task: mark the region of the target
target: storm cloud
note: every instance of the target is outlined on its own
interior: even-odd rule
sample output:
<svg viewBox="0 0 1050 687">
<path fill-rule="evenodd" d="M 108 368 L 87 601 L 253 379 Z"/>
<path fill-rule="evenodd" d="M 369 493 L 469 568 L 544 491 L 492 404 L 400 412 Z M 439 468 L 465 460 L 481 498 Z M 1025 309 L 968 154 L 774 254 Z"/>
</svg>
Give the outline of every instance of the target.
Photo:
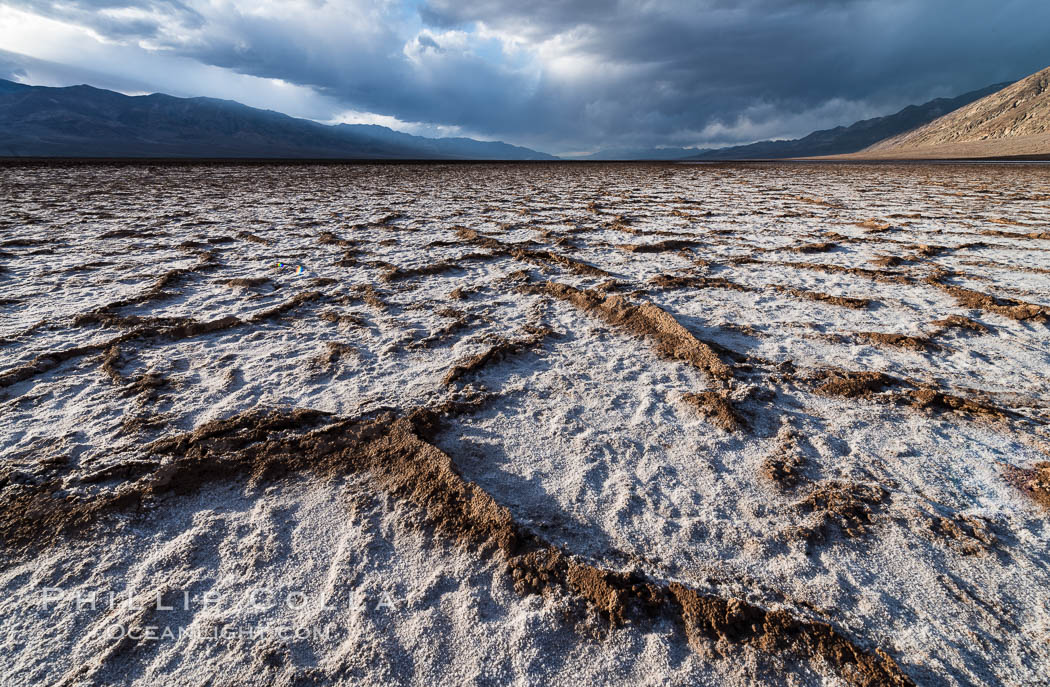
<svg viewBox="0 0 1050 687">
<path fill-rule="evenodd" d="M 1050 64 L 1050 5 L 1043 0 L 786 0 L 605 2 L 600 0 L 513 2 L 509 0 L 398 2 L 383 0 L 303 0 L 250 2 L 246 0 L 65 0 L 0 2 L 0 48 L 53 64 L 73 64 L 94 74 L 108 74 L 113 82 L 144 82 L 159 90 L 212 95 L 223 83 L 238 84 L 229 97 L 317 119 L 368 119 L 421 133 L 439 131 L 497 138 L 558 153 L 627 146 L 719 146 L 773 137 L 792 137 L 942 96 L 950 96 L 1027 75 Z M 298 109 L 287 90 L 304 96 Z M 138 67 L 127 62 L 134 55 L 142 56 Z"/>
</svg>

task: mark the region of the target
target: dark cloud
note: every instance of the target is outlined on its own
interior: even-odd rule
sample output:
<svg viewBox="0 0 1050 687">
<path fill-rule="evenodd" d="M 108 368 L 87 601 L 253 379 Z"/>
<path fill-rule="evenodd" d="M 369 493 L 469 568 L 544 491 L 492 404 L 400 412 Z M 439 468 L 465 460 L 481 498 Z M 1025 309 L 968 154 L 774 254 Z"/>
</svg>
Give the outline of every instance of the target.
<svg viewBox="0 0 1050 687">
<path fill-rule="evenodd" d="M 424 4 L 393 5 L 381 0 L 282 3 L 73 0 L 56 3 L 33 0 L 15 4 L 37 13 L 86 26 L 115 41 L 133 40 L 241 73 L 305 84 L 353 109 L 443 125 L 557 151 L 608 146 L 723 144 L 803 134 L 814 128 L 844 123 L 943 95 L 953 95 L 1028 74 L 1050 64 L 1050 3 L 1040 0 L 800 0 L 596 1 L 427 0 Z"/>
<path fill-rule="evenodd" d="M 727 143 L 735 137 L 732 129 L 742 118 L 755 126 L 740 126 L 739 137 L 746 138 L 757 128 L 776 136 L 808 131 L 803 114 L 865 109 L 871 113 L 940 95 L 956 94 L 1000 81 L 1017 78 L 1050 64 L 1050 46 L 1043 27 L 1050 26 L 1050 3 L 1015 1 L 995 4 L 966 0 L 910 2 L 759 0 L 740 2 L 660 3 L 543 2 L 535 6 L 497 0 L 465 4 L 444 0 L 430 0 L 423 14 L 439 25 L 450 26 L 479 22 L 541 41 L 576 31 L 575 54 L 590 56 L 596 65 L 635 67 L 629 77 L 591 86 L 578 95 L 577 107 L 603 136 L 653 141 L 668 136 L 686 144 L 690 132 L 702 132 L 714 123 L 723 123 Z M 784 131 L 776 131 L 778 119 L 793 122 Z"/>
<path fill-rule="evenodd" d="M 75 0 L 71 2 L 53 2 L 46 0 L 17 0 L 6 4 L 16 6 L 47 16 L 58 18 L 91 28 L 100 34 L 112 39 L 131 38 L 155 38 L 172 25 L 192 29 L 200 28 L 208 19 L 185 3 L 174 0 L 163 0 L 139 2 L 129 2 L 125 0 Z"/>
</svg>

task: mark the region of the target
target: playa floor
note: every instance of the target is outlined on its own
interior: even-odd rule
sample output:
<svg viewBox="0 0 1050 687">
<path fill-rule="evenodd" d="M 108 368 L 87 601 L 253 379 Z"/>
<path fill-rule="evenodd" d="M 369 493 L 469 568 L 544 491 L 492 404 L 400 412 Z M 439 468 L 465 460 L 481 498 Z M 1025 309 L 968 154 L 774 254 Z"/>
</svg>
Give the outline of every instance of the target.
<svg viewBox="0 0 1050 687">
<path fill-rule="evenodd" d="M 1050 669 L 1050 167 L 1037 165 L 658 164 L 164 165 L 10 165 L 0 169 L 0 675 L 2 684 L 382 684 L 1037 685 Z"/>
</svg>

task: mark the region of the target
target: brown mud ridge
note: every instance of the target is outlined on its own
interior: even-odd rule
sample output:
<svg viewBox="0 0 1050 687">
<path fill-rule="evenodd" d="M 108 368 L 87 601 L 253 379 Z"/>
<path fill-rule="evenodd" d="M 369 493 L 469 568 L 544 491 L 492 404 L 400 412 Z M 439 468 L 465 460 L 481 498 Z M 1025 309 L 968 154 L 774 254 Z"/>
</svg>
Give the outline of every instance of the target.
<svg viewBox="0 0 1050 687">
<path fill-rule="evenodd" d="M 385 294 L 379 291 L 371 284 L 363 284 L 352 287 L 351 290 L 354 295 L 368 305 L 380 311 L 387 311 L 388 305 L 384 299 Z"/>
<path fill-rule="evenodd" d="M 500 336 L 496 343 L 482 352 L 455 363 L 446 374 L 442 381 L 445 386 L 449 385 L 466 375 L 505 358 L 539 346 L 547 337 L 552 335 L 553 331 L 545 327 L 528 325 L 524 328 L 526 336 L 519 339 L 508 339 Z"/>
<path fill-rule="evenodd" d="M 641 229 L 630 226 L 630 219 L 622 215 L 618 215 L 609 222 L 604 224 L 603 228 L 631 235 L 642 236 L 662 236 L 681 237 L 681 232 L 668 230 L 648 229 Z"/>
<path fill-rule="evenodd" d="M 704 243 L 696 240 L 680 239 L 670 239 L 647 244 L 617 244 L 615 247 L 623 251 L 642 254 L 663 252 L 702 247 Z"/>
<path fill-rule="evenodd" d="M 984 419 L 1006 421 L 1024 418 L 1017 413 L 974 398 L 967 398 L 947 393 L 916 381 L 898 378 L 880 372 L 860 371 L 850 371 L 832 368 L 818 371 L 814 380 L 817 384 L 816 392 L 824 395 L 891 403 L 910 407 L 914 409 L 939 413 L 955 411 Z M 882 393 L 891 389 L 893 393 Z"/>
<path fill-rule="evenodd" d="M 0 388 L 5 388 L 22 381 L 27 380 L 37 375 L 46 373 L 73 359 L 101 353 L 107 349 L 107 344 L 74 347 L 39 355 L 30 362 L 4 372 L 0 374 Z"/>
<path fill-rule="evenodd" d="M 358 351 L 352 346 L 341 342 L 329 341 L 325 343 L 325 349 L 323 353 L 319 355 L 314 359 L 314 363 L 320 367 L 325 369 L 329 369 L 335 366 L 343 357 L 357 355 Z"/>
<path fill-rule="evenodd" d="M 882 486 L 876 484 L 829 480 L 813 484 L 805 497 L 792 505 L 810 516 L 807 522 L 786 532 L 789 539 L 801 539 L 808 545 L 827 541 L 830 533 L 835 529 L 846 538 L 861 537 L 869 532 L 877 510 L 889 494 Z M 786 427 L 778 433 L 778 446 L 760 465 L 760 474 L 781 491 L 787 492 L 793 490 L 805 481 L 802 472 L 806 464 L 806 459 L 797 446 L 797 437 L 794 431 Z"/>
<path fill-rule="evenodd" d="M 345 328 L 353 328 L 366 327 L 367 323 L 365 319 L 356 313 L 344 313 L 331 310 L 327 310 L 320 313 L 318 316 L 321 320 L 333 323 Z"/>
<path fill-rule="evenodd" d="M 242 240 L 263 245 L 270 245 L 270 241 L 247 231 L 241 231 L 235 236 Z"/>
<path fill-rule="evenodd" d="M 574 273 L 586 276 L 603 277 L 613 277 L 611 273 L 588 263 L 582 262 L 551 251 L 535 251 L 518 248 L 510 251 L 510 255 L 516 259 L 521 261 L 539 265 L 549 264 L 556 265 Z"/>
<path fill-rule="evenodd" d="M 823 541 L 827 537 L 830 526 L 835 526 L 846 537 L 858 537 L 867 534 L 872 523 L 875 510 L 885 499 L 888 494 L 880 485 L 849 482 L 832 482 L 820 483 L 814 491 L 795 505 L 805 512 L 813 514 L 816 522 L 801 526 L 796 533 L 808 542 Z"/>
<path fill-rule="evenodd" d="M 798 454 L 787 452 L 779 452 L 764 459 L 761 468 L 762 476 L 782 489 L 790 489 L 798 485 L 801 480 L 800 473 L 806 462 Z"/>
<path fill-rule="evenodd" d="M 827 263 L 771 260 L 763 260 L 749 256 L 740 256 L 730 259 L 735 264 L 742 265 L 751 264 L 784 267 L 825 272 L 835 274 L 849 274 L 868 278 L 881 283 L 905 285 L 914 285 L 914 280 L 903 274 L 881 270 L 842 266 Z"/>
<path fill-rule="evenodd" d="M 344 239 L 339 237 L 332 232 L 328 231 L 323 231 L 318 236 L 318 243 L 322 245 L 333 245 L 348 248 L 352 248 L 357 246 L 358 242 L 355 240 Z"/>
<path fill-rule="evenodd" d="M 866 399 L 892 385 L 896 383 L 896 379 L 879 372 L 835 370 L 826 370 L 821 373 L 820 377 L 827 381 L 817 388 L 818 392 L 826 395 L 850 398 L 862 398 Z"/>
<path fill-rule="evenodd" d="M 720 276 L 712 276 L 688 274 L 658 274 L 649 280 L 649 285 L 659 289 L 727 289 L 749 293 L 761 290 L 740 284 Z M 871 300 L 867 298 L 851 298 L 847 296 L 835 296 L 815 291 L 806 291 L 778 285 L 770 285 L 769 288 L 801 298 L 820 301 L 845 308 L 850 308 L 861 311 L 871 305 Z"/>
<path fill-rule="evenodd" d="M 471 295 L 479 290 L 477 287 L 456 287 L 449 293 L 448 298 L 452 300 L 466 300 Z"/>
<path fill-rule="evenodd" d="M 423 276 L 431 276 L 445 273 L 451 271 L 463 269 L 459 261 L 447 261 L 443 262 L 437 262 L 417 267 L 409 268 L 405 268 L 394 265 L 389 265 L 381 277 L 384 281 L 391 282 Z"/>
<path fill-rule="evenodd" d="M 925 282 L 942 290 L 954 297 L 960 305 L 973 309 L 979 309 L 998 314 L 1015 320 L 1037 322 L 1043 324 L 1050 322 L 1050 309 L 1045 307 L 1015 299 L 999 297 L 951 284 L 945 282 L 955 274 L 949 271 L 940 271 L 925 278 Z"/>
<path fill-rule="evenodd" d="M 123 316 L 101 311 L 95 311 L 76 317 L 75 322 L 82 325 L 97 323 L 130 329 L 106 342 L 75 347 L 39 355 L 30 362 L 0 374 L 0 388 L 4 388 L 54 370 L 67 361 L 92 355 L 102 354 L 128 341 L 150 339 L 181 340 L 224 331 L 248 324 L 258 324 L 277 318 L 302 305 L 322 299 L 324 294 L 314 291 L 300 293 L 286 301 L 243 320 L 232 315 L 209 321 L 199 321 L 188 318 L 157 318 L 134 316 Z M 103 370 L 108 376 L 114 377 L 113 362 L 107 354 L 103 361 Z"/>
<path fill-rule="evenodd" d="M 856 226 L 868 229 L 874 232 L 881 232 L 890 230 L 893 225 L 889 223 L 882 222 L 874 218 L 868 218 L 870 219 L 855 223 Z"/>
<path fill-rule="evenodd" d="M 987 521 L 982 518 L 953 512 L 948 516 L 937 514 L 929 514 L 914 510 L 909 516 L 911 521 L 925 521 L 929 534 L 936 540 L 945 541 L 964 555 L 977 556 L 985 554 L 996 546 L 997 538 L 990 529 Z"/>
<path fill-rule="evenodd" d="M 155 232 L 146 230 L 130 229 L 121 229 L 101 233 L 97 239 L 141 238 L 154 238 L 158 236 L 166 236 L 167 232 Z"/>
<path fill-rule="evenodd" d="M 156 400 L 159 390 L 163 389 L 169 386 L 169 381 L 159 373 L 155 372 L 147 372 L 133 378 L 129 383 L 125 385 L 121 392 L 125 396 L 135 396 L 143 403 L 150 401 Z"/>
<path fill-rule="evenodd" d="M 1027 495 L 1046 510 L 1050 511 L 1050 462 L 1039 462 L 1029 469 L 1020 468 L 1010 465 L 1006 465 L 1003 470 L 1004 479 Z"/>
<path fill-rule="evenodd" d="M 508 255 L 520 261 L 538 265 L 554 265 L 583 276 L 612 277 L 612 274 L 596 266 L 570 258 L 564 255 L 547 250 L 532 250 L 517 244 L 508 244 L 493 238 L 485 236 L 474 230 L 459 226 L 456 230 L 457 237 L 466 242 L 472 243 L 488 249 L 494 253 Z M 524 244 L 536 245 L 529 241 Z"/>
<path fill-rule="evenodd" d="M 779 285 L 770 285 L 770 288 L 797 297 L 819 302 L 824 302 L 853 309 L 866 309 L 871 305 L 872 301 L 866 298 L 859 298 L 839 296 L 834 296 L 824 293 L 805 290 Z"/>
<path fill-rule="evenodd" d="M 791 196 L 791 199 L 796 200 L 800 202 L 832 208 L 836 208 L 841 206 L 826 200 L 802 195 Z"/>
<path fill-rule="evenodd" d="M 496 239 L 481 234 L 475 230 L 460 226 L 453 228 L 458 238 L 462 241 L 471 243 L 495 251 L 499 251 L 506 252 L 515 247 L 514 244 L 507 244 Z"/>
<path fill-rule="evenodd" d="M 728 432 L 736 432 L 746 429 L 747 423 L 734 408 L 729 400 L 723 393 L 711 391 L 696 393 L 684 393 L 681 399 L 714 425 Z"/>
<path fill-rule="evenodd" d="M 449 323 L 429 332 L 425 337 L 419 338 L 409 343 L 407 347 L 413 349 L 426 349 L 450 339 L 454 335 L 470 328 L 476 323 L 486 318 L 452 308 L 442 308 L 434 311 L 434 314 L 451 319 Z"/>
<path fill-rule="evenodd" d="M 191 274 L 210 271 L 218 267 L 213 253 L 209 252 L 198 253 L 199 263 L 191 268 L 177 268 L 169 270 L 158 277 L 145 289 L 137 295 L 109 303 L 90 312 L 81 314 L 74 319 L 74 326 L 98 322 L 108 316 L 113 316 L 118 309 L 125 307 L 143 305 L 175 296 L 167 289 Z"/>
<path fill-rule="evenodd" d="M 395 281 L 412 278 L 442 274 L 451 271 L 466 269 L 466 264 L 473 262 L 486 262 L 497 258 L 501 255 L 497 252 L 471 252 L 463 255 L 453 260 L 432 263 L 425 265 L 410 268 L 394 266 L 381 276 L 386 281 Z"/>
<path fill-rule="evenodd" d="M 622 296 L 591 290 L 581 290 L 568 285 L 555 282 L 547 282 L 525 288 L 531 292 L 546 294 L 570 303 L 585 312 L 600 319 L 613 326 L 651 341 L 656 352 L 664 357 L 685 362 L 707 373 L 718 382 L 728 385 L 733 376 L 731 368 L 722 361 L 712 346 L 697 339 L 671 315 L 652 303 L 632 304 Z"/>
<path fill-rule="evenodd" d="M 119 370 L 119 366 L 121 362 L 120 350 L 118 345 L 114 344 L 107 349 L 104 354 L 101 365 L 101 370 L 115 383 L 123 383 L 123 377 Z"/>
<path fill-rule="evenodd" d="M 798 449 L 794 432 L 784 427 L 778 434 L 778 446 L 762 463 L 760 467 L 760 473 L 763 477 L 782 490 L 790 490 L 799 484 L 802 480 L 802 471 L 806 464 L 805 458 Z"/>
<path fill-rule="evenodd" d="M 871 263 L 879 267 L 888 268 L 901 266 L 907 262 L 905 259 L 899 256 L 891 255 L 882 255 L 870 260 Z"/>
<path fill-rule="evenodd" d="M 925 352 L 941 348 L 925 336 L 912 336 L 896 333 L 872 332 L 855 332 L 852 336 L 862 341 L 880 345 L 885 345 L 920 352 Z"/>
<path fill-rule="evenodd" d="M 752 292 L 756 289 L 719 277 L 715 277 L 691 275 L 676 275 L 662 274 L 650 279 L 649 284 L 655 287 L 664 289 L 683 288 L 703 289 L 708 288 L 722 288 L 744 292 Z"/>
<path fill-rule="evenodd" d="M 961 329 L 984 334 L 990 331 L 988 327 L 981 323 L 969 318 L 959 315 L 951 315 L 942 319 L 932 321 L 930 325 L 938 328 L 940 334 L 950 329 Z"/>
<path fill-rule="evenodd" d="M 114 317 L 117 310 L 124 307 L 143 305 L 172 297 L 176 294 L 166 290 L 189 275 L 196 273 L 203 273 L 219 268 L 214 253 L 207 251 L 198 253 L 199 263 L 190 268 L 179 268 L 171 269 L 157 277 L 154 281 L 139 294 L 111 302 L 87 313 L 82 313 L 73 318 L 73 326 L 98 323 L 107 317 Z"/>
<path fill-rule="evenodd" d="M 910 246 L 915 252 L 918 257 L 925 258 L 929 258 L 939 256 L 965 246 L 956 247 L 944 245 L 920 244 L 915 244 Z M 906 244 L 904 247 L 907 248 Z"/>
<path fill-rule="evenodd" d="M 980 235 L 1008 238 L 1021 239 L 1050 240 L 1050 231 L 1022 233 L 999 230 L 981 230 Z M 1007 223 L 1019 226 L 1027 226 L 1017 222 L 989 220 L 998 223 Z"/>
<path fill-rule="evenodd" d="M 481 555 L 498 554 L 519 593 L 561 596 L 615 625 L 649 623 L 665 617 L 680 622 L 690 645 L 701 651 L 710 642 L 748 645 L 762 652 L 783 654 L 828 665 L 849 684 L 865 687 L 914 685 L 888 653 L 862 649 L 826 623 L 799 618 L 788 610 L 768 610 L 738 598 L 721 598 L 675 583 L 664 583 L 594 566 L 565 553 L 525 530 L 486 492 L 460 475 L 450 457 L 431 443 L 443 416 L 478 406 L 469 404 L 462 408 L 447 406 L 436 411 L 420 409 L 401 415 L 389 411 L 359 419 L 340 419 L 314 410 L 254 411 L 204 424 L 191 432 L 156 441 L 147 448 L 152 455 L 170 457 L 166 464 L 139 461 L 134 471 L 147 473 L 103 496 L 85 499 L 65 498 L 55 484 L 23 491 L 0 508 L 0 538 L 5 548 L 37 551 L 63 534 L 82 533 L 108 513 L 142 509 L 166 494 L 185 494 L 217 480 L 246 475 L 254 485 L 297 472 L 332 477 L 355 473 L 369 473 L 379 488 L 420 511 L 424 523 Z"/>
<path fill-rule="evenodd" d="M 266 277 L 243 277 L 227 279 L 222 283 L 225 285 L 234 288 L 241 288 L 250 289 L 259 288 L 270 283 L 270 278 Z"/>
<path fill-rule="evenodd" d="M 805 244 L 791 247 L 788 250 L 792 252 L 807 254 L 823 253 L 828 252 L 836 248 L 837 244 L 833 242 L 817 242 L 819 243 Z"/>
</svg>

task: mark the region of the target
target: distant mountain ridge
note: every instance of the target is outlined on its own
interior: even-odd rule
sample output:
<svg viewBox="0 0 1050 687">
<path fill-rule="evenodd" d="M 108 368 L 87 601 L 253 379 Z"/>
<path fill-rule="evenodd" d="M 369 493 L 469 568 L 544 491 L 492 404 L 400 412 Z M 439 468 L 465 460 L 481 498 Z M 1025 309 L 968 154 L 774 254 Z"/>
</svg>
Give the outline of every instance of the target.
<svg viewBox="0 0 1050 687">
<path fill-rule="evenodd" d="M 680 160 L 706 152 L 706 149 L 664 147 L 666 148 L 607 148 L 588 155 L 571 158 L 575 160 L 590 161 L 623 161 L 627 160 L 650 161 L 669 161 Z"/>
<path fill-rule="evenodd" d="M 964 106 L 921 127 L 882 141 L 862 151 L 857 155 L 897 158 L 968 158 L 993 157 L 1050 157 L 1050 66 L 971 104 Z"/>
<path fill-rule="evenodd" d="M 0 79 L 0 157 L 125 157 L 499 160 L 558 160 L 554 156 L 510 144 L 462 138 L 425 138 L 374 125 L 327 125 L 216 98 L 180 98 L 163 94 L 132 96 L 84 85 L 60 88 L 33 86 Z M 577 160 L 734 160 L 818 157 L 973 157 L 1050 155 L 1050 67 L 1019 82 L 998 84 L 950 99 L 939 98 L 918 106 L 909 106 L 892 115 L 864 120 L 847 127 L 816 131 L 802 138 L 788 141 L 765 141 L 742 146 L 701 151 L 685 148 L 605 149 Z"/>
<path fill-rule="evenodd" d="M 424 138 L 373 125 L 325 125 L 272 111 L 253 108 L 234 101 L 207 98 L 180 98 L 163 94 L 130 96 L 85 85 L 59 88 L 32 86 L 0 79 L 0 156 L 27 157 L 143 157 L 395 159 L 556 160 L 555 156 L 500 142 L 487 142 L 464 138 Z"/>
<path fill-rule="evenodd" d="M 766 141 L 740 146 L 712 150 L 687 158 L 691 160 L 719 160 L 774 159 L 836 155 L 855 153 L 886 139 L 920 127 L 940 117 L 1007 87 L 1011 83 L 1000 83 L 953 98 L 938 98 L 921 105 L 911 105 L 894 114 L 860 121 L 850 126 L 816 131 L 800 139 L 781 141 Z"/>
</svg>

